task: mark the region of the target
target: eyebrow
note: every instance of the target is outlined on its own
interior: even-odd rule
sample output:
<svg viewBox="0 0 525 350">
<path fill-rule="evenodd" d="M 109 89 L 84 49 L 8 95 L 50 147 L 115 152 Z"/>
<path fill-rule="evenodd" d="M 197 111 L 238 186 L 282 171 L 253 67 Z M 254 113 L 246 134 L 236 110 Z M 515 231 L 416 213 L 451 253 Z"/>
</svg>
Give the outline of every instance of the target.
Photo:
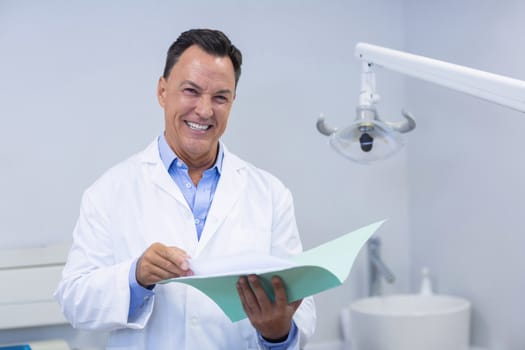
<svg viewBox="0 0 525 350">
<path fill-rule="evenodd" d="M 188 80 L 183 80 L 179 86 L 183 86 L 183 85 L 187 84 L 191 86 L 200 91 L 204 90 L 197 84 L 192 81 Z M 228 94 L 233 95 L 233 93 L 231 90 L 227 89 L 223 89 L 213 92 L 216 94 Z"/>
</svg>

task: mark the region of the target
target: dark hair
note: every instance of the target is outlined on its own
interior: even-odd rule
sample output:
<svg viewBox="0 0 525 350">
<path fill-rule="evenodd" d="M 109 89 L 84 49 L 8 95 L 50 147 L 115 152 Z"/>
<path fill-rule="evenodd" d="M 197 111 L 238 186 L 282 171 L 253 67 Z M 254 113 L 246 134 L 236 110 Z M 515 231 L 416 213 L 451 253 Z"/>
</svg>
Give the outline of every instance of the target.
<svg viewBox="0 0 525 350">
<path fill-rule="evenodd" d="M 173 67 L 186 49 L 193 45 L 197 45 L 206 52 L 211 55 L 222 57 L 228 56 L 231 60 L 233 65 L 235 76 L 235 83 L 237 84 L 241 74 L 242 54 L 231 42 L 227 36 L 222 32 L 218 30 L 204 29 L 192 29 L 182 33 L 170 47 L 167 53 L 166 63 L 163 74 L 163 78 L 167 79 Z"/>
</svg>

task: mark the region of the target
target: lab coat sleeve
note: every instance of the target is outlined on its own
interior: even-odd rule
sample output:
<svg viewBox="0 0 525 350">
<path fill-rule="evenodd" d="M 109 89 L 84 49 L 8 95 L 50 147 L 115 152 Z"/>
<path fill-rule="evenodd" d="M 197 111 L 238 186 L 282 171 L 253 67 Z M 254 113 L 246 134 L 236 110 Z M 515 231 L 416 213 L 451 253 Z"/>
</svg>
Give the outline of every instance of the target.
<svg viewBox="0 0 525 350">
<path fill-rule="evenodd" d="M 111 235 L 108 217 L 104 208 L 111 199 L 101 196 L 95 196 L 100 201 L 96 202 L 89 188 L 83 195 L 80 213 L 73 235 L 73 244 L 59 284 L 55 293 L 55 297 L 61 306 L 62 311 L 69 322 L 76 328 L 103 330 L 113 330 L 121 328 L 143 328 L 152 312 L 154 297 L 147 301 L 142 309 L 140 314 L 135 317 L 132 322 L 128 322 L 128 316 L 130 300 L 129 281 L 128 277 L 130 268 L 134 258 L 123 261 L 115 261 L 115 241 Z"/>
</svg>

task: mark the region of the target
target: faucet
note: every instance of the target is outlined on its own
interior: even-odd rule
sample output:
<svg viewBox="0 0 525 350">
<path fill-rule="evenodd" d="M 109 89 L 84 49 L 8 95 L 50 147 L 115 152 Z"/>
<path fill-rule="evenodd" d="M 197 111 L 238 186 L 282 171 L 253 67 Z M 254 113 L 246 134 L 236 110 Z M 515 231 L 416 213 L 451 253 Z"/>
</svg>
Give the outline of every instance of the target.
<svg viewBox="0 0 525 350">
<path fill-rule="evenodd" d="M 396 280 L 394 275 L 381 259 L 380 250 L 381 242 L 379 237 L 373 237 L 368 240 L 367 245 L 368 250 L 369 272 L 369 296 L 378 296 L 381 291 L 381 282 L 380 277 L 383 276 L 388 283 L 392 283 Z"/>
</svg>

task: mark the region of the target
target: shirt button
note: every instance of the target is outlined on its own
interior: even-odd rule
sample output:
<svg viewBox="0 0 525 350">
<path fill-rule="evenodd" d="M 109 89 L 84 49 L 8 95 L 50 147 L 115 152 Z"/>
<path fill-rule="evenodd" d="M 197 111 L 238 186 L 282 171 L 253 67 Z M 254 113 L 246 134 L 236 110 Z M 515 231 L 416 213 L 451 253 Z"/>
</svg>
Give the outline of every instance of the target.
<svg viewBox="0 0 525 350">
<path fill-rule="evenodd" d="M 200 222 L 200 220 L 198 219 L 196 219 L 194 220 L 195 224 L 199 224 Z"/>
<path fill-rule="evenodd" d="M 191 321 L 192 326 L 197 326 L 198 324 L 198 319 L 197 317 L 193 317 L 192 316 Z"/>
<path fill-rule="evenodd" d="M 187 187 L 188 189 L 192 187 L 193 186 L 189 183 L 186 183 L 185 187 L 186 185 L 186 189 Z"/>
</svg>

